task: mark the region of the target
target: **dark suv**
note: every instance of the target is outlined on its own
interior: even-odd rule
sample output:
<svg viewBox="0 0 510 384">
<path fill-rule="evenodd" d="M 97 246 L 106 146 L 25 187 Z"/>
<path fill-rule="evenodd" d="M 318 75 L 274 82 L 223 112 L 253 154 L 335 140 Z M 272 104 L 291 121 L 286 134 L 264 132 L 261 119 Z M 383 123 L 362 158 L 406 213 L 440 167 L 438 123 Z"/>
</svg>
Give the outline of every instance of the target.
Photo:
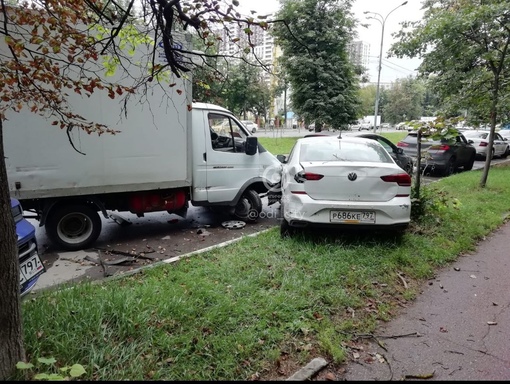
<svg viewBox="0 0 510 384">
<path fill-rule="evenodd" d="M 460 133 L 454 137 L 447 139 L 434 140 L 429 136 L 426 135 L 422 136 L 421 145 L 422 158 L 421 160 L 420 173 L 426 169 L 432 171 L 437 170 L 447 177 L 456 171 L 459 167 L 465 170 L 472 170 L 476 155 L 476 150 L 474 146 L 469 143 L 462 133 Z M 413 131 L 408 133 L 404 139 L 397 143 L 397 146 L 402 148 L 406 154 L 410 155 L 413 159 L 417 159 L 417 132 Z"/>
</svg>

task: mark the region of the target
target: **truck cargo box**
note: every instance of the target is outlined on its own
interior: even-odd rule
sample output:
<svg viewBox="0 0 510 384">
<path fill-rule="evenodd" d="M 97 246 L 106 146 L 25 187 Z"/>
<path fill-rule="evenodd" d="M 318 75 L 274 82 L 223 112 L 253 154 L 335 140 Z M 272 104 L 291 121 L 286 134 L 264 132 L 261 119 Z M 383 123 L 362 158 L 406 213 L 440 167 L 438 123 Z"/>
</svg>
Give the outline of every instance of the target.
<svg viewBox="0 0 510 384">
<path fill-rule="evenodd" d="M 91 97 L 76 95 L 71 90 L 69 98 L 72 111 L 120 132 L 114 135 L 108 134 L 87 133 L 77 127 L 64 129 L 52 124 L 56 117 L 43 117 L 24 108 L 20 113 L 9 111 L 4 126 L 4 139 L 9 187 L 12 196 L 21 199 L 69 196 L 89 194 L 182 187 L 191 185 L 191 85 L 189 79 L 171 79 L 176 85 L 164 87 L 155 81 L 153 86 L 149 85 L 145 94 L 132 95 L 124 105 L 123 97 L 110 98 L 106 92 L 96 91 Z M 119 77 L 129 73 L 135 78 L 140 69 L 133 65 L 124 73 L 120 73 Z"/>
</svg>

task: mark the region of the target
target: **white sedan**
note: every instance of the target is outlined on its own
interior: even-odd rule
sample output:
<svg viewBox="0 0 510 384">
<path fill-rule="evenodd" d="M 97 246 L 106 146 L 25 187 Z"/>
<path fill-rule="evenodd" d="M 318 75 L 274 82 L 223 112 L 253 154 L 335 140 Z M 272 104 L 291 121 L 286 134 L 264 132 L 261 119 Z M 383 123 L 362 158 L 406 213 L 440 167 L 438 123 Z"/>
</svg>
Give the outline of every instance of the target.
<svg viewBox="0 0 510 384">
<path fill-rule="evenodd" d="M 486 130 L 467 130 L 462 132 L 465 137 L 476 149 L 476 153 L 477 157 L 486 158 L 490 138 L 489 137 L 490 131 Z M 510 141 L 506 140 L 500 133 L 496 132 L 494 138 L 492 151 L 491 158 L 496 157 L 506 158 L 510 153 Z"/>
<path fill-rule="evenodd" d="M 380 143 L 371 138 L 345 136 L 323 136 L 307 137 L 297 140 L 287 159 L 281 158 L 283 162 L 281 181 L 282 194 L 281 203 L 282 220 L 281 225 L 281 236 L 287 236 L 295 232 L 296 228 L 303 228 L 312 226 L 357 227 L 395 229 L 402 233 L 410 223 L 411 203 L 411 177 L 399 167 Z"/>
<path fill-rule="evenodd" d="M 258 126 L 254 122 L 247 120 L 242 120 L 241 123 L 247 128 L 249 132 L 254 133 L 257 131 Z"/>
</svg>

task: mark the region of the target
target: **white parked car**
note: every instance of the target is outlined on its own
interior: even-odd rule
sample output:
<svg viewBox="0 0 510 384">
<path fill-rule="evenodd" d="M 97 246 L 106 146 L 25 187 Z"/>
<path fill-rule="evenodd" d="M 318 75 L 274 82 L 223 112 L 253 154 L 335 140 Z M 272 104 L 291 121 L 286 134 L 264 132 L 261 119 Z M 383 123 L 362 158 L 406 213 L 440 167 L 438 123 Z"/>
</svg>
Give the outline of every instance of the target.
<svg viewBox="0 0 510 384">
<path fill-rule="evenodd" d="M 241 120 L 241 122 L 251 133 L 255 133 L 257 130 L 258 126 L 254 122 L 247 120 Z"/>
<path fill-rule="evenodd" d="M 500 134 L 502 138 L 507 139 L 507 142 L 508 140 L 510 144 L 510 129 L 503 129 L 505 130 L 500 130 L 498 133 Z"/>
<path fill-rule="evenodd" d="M 370 123 L 364 122 L 360 124 L 358 128 L 358 131 L 367 130 L 371 131 L 370 130 L 372 129 L 372 125 Z"/>
<path fill-rule="evenodd" d="M 465 137 L 475 148 L 477 157 L 486 158 L 490 138 L 489 137 L 490 131 L 486 130 L 466 130 L 462 132 Z M 502 137 L 500 132 L 496 132 L 494 138 L 491 158 L 495 156 L 505 158 L 510 154 L 510 142 L 503 137 Z"/>
<path fill-rule="evenodd" d="M 397 164 L 380 143 L 373 139 L 343 135 L 345 136 L 317 136 L 298 139 L 287 158 L 281 158 L 283 163 L 281 182 L 282 193 L 281 204 L 282 219 L 281 224 L 281 235 L 286 236 L 292 234 L 296 229 L 314 226 L 358 227 L 405 230 L 410 221 L 411 205 L 411 177 Z"/>
</svg>

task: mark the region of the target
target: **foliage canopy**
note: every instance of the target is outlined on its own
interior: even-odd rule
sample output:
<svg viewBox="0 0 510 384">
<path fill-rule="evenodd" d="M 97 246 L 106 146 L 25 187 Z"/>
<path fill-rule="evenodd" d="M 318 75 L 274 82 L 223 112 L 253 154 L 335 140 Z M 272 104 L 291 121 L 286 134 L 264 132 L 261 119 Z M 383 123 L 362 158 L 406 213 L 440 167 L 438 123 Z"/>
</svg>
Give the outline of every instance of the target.
<svg viewBox="0 0 510 384">
<path fill-rule="evenodd" d="M 430 84 L 443 101 L 446 115 L 464 110 L 486 121 L 490 121 L 491 131 L 494 132 L 498 115 L 508 111 L 510 67 L 509 49 L 510 41 L 510 0 L 427 0 L 423 2 L 424 16 L 421 21 L 403 23 L 404 28 L 396 36 L 401 40 L 392 46 L 391 52 L 398 57 L 406 56 L 411 57 L 421 56 L 423 61 L 419 68 L 420 75 L 431 80 Z M 486 162 L 480 185 L 485 186 L 490 164 L 490 157 Z M 491 141 L 488 150 L 493 150 Z"/>
</svg>

